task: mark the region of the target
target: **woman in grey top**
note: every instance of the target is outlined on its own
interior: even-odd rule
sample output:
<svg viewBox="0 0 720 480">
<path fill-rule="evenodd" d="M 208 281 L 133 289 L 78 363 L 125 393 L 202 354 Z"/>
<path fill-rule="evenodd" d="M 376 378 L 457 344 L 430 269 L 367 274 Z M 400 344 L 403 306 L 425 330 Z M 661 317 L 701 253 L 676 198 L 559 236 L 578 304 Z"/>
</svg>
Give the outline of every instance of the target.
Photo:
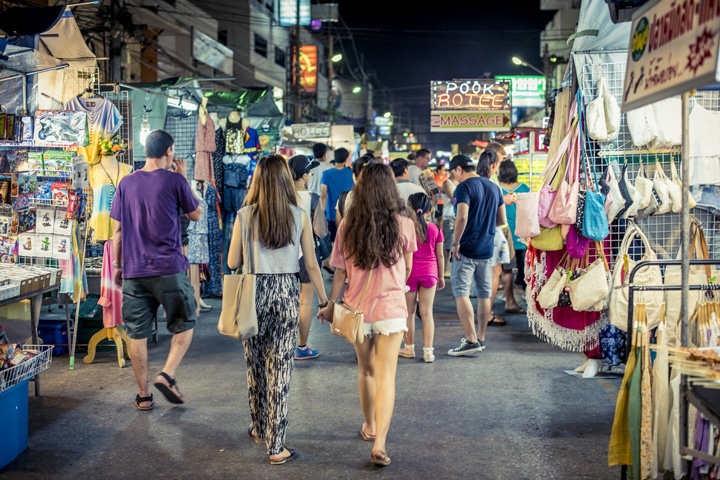
<svg viewBox="0 0 720 480">
<path fill-rule="evenodd" d="M 297 340 L 299 317 L 299 254 L 301 247 L 309 275 L 322 307 L 327 305 L 327 298 L 314 250 L 312 227 L 308 215 L 298 205 L 289 167 L 283 157 L 274 155 L 260 159 L 244 207 L 239 210 L 228 253 L 228 265 L 232 270 L 244 265 L 242 246 L 243 240 L 250 237 L 256 280 L 256 308 L 259 334 L 243 342 L 247 367 L 248 391 L 252 423 L 247 432 L 258 443 L 265 443 L 271 464 L 282 464 L 295 456 L 295 450 L 285 448 L 288 406 L 287 399 Z"/>
</svg>

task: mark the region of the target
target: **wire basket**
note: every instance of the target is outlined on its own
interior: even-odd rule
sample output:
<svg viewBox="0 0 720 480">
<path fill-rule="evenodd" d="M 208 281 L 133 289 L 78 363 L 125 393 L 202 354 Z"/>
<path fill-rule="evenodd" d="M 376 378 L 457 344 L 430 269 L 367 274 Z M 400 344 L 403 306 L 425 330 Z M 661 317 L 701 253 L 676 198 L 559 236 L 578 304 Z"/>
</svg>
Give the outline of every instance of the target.
<svg viewBox="0 0 720 480">
<path fill-rule="evenodd" d="M 24 345 L 22 349 L 38 351 L 38 355 L 29 360 L 11 368 L 0 372 L 0 393 L 33 377 L 45 370 L 49 368 L 52 360 L 52 351 L 54 346 L 50 345 Z"/>
</svg>

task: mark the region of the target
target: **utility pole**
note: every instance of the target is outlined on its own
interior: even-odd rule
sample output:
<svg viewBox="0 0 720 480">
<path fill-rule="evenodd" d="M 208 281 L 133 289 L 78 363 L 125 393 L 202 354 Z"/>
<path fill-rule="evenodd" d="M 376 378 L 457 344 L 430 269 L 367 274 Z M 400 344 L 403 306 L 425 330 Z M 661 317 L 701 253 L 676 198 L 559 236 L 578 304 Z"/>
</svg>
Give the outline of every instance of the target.
<svg viewBox="0 0 720 480">
<path fill-rule="evenodd" d="M 299 123 L 302 115 L 301 94 L 301 86 L 300 81 L 301 77 L 300 68 L 300 49 L 301 45 L 300 32 L 300 0 L 296 0 L 296 20 L 294 40 L 294 56 L 293 60 L 294 72 L 294 96 L 295 100 L 294 117 L 294 122 Z"/>
<path fill-rule="evenodd" d="M 123 45 L 122 36 L 123 34 L 121 25 L 118 25 L 120 16 L 121 8 L 119 0 L 112 0 L 111 7 L 111 19 L 112 25 L 110 35 L 109 55 L 110 59 L 110 81 L 113 83 L 120 83 L 122 80 L 121 66 L 122 68 L 122 49 Z"/>
<path fill-rule="evenodd" d="M 328 51 L 328 103 L 329 121 L 331 128 L 334 122 L 334 106 L 333 99 L 332 90 L 334 75 L 334 68 L 332 59 L 334 55 L 333 46 L 334 39 L 331 28 L 330 26 L 328 29 L 328 35 L 329 37 L 328 42 L 329 46 Z"/>
</svg>

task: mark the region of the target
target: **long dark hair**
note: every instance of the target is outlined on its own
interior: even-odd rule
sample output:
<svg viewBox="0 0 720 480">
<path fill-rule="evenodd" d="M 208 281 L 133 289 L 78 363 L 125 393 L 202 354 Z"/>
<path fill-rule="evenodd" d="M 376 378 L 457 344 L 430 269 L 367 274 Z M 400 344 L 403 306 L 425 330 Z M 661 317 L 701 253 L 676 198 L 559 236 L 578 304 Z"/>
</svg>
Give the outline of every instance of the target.
<svg viewBox="0 0 720 480">
<path fill-rule="evenodd" d="M 251 221 L 249 226 L 254 238 L 258 239 L 266 248 L 273 249 L 281 248 L 293 242 L 293 232 L 295 224 L 291 205 L 297 205 L 296 194 L 289 166 L 283 157 L 279 155 L 270 155 L 260 159 L 255 170 L 250 188 L 245 200 L 244 205 L 253 206 Z M 253 232 L 255 225 L 259 226 L 257 232 Z"/>
<path fill-rule="evenodd" d="M 432 203 L 427 194 L 420 192 L 409 195 L 408 201 L 408 205 L 413 215 L 418 245 L 426 241 L 428 226 L 425 217 L 426 214 L 432 210 Z"/>
<path fill-rule="evenodd" d="M 498 155 L 494 151 L 490 150 L 485 150 L 480 156 L 477 167 L 477 174 L 482 177 L 489 178 L 492 166 L 499 161 Z"/>
<path fill-rule="evenodd" d="M 352 202 L 347 210 L 347 215 L 343 221 L 344 257 L 351 259 L 356 267 L 365 270 L 378 267 L 380 263 L 389 268 L 399 261 L 404 251 L 404 243 L 400 233 L 399 216 L 407 213 L 394 181 L 393 174 L 389 167 L 380 163 L 372 163 L 365 166 L 354 187 Z"/>
</svg>

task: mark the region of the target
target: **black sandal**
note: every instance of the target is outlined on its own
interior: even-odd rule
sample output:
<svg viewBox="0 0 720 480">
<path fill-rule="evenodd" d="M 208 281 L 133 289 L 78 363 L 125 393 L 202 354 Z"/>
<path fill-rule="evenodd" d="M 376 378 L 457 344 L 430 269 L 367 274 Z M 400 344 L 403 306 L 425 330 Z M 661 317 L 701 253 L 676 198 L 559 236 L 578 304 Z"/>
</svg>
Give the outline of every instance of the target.
<svg viewBox="0 0 720 480">
<path fill-rule="evenodd" d="M 163 377 L 169 382 L 169 386 L 161 382 L 155 382 L 154 385 L 165 397 L 170 403 L 176 404 L 180 404 L 184 403 L 184 400 L 175 380 L 165 373 L 161 371 L 158 375 Z M 174 386 L 177 390 L 176 394 L 172 389 Z"/>
<path fill-rule="evenodd" d="M 149 411 L 153 409 L 154 404 L 153 395 L 148 396 L 144 397 L 140 397 L 139 394 L 137 394 L 134 402 L 135 404 L 137 409 L 141 411 Z M 148 407 L 142 407 L 140 404 L 144 402 L 149 402 L 147 401 L 151 402 L 150 406 Z"/>
</svg>

